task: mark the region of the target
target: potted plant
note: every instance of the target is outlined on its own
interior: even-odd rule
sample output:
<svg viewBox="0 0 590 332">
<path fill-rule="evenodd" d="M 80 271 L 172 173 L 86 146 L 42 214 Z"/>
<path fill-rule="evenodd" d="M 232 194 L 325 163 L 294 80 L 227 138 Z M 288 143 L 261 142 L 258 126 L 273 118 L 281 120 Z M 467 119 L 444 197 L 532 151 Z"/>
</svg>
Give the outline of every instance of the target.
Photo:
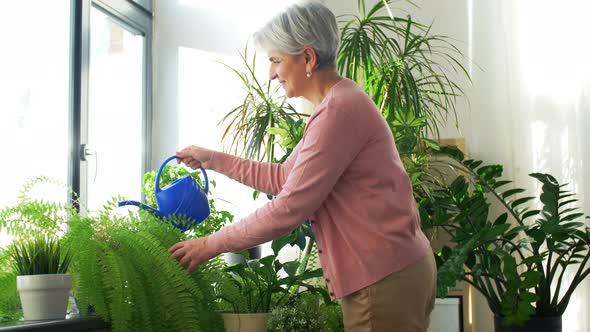
<svg viewBox="0 0 590 332">
<path fill-rule="evenodd" d="M 502 165 L 482 165 L 482 161 L 464 160 L 456 151 L 452 154 L 461 162 L 457 167 L 464 173 L 454 179 L 451 184 L 435 190 L 429 200 L 422 201 L 421 208 L 424 229 L 434 228 L 450 236 L 453 247 L 445 246 L 437 257 L 439 265 L 439 296 L 445 296 L 448 287 L 453 286 L 456 281 L 462 280 L 472 285 L 485 297 L 491 310 L 495 314 L 496 331 L 561 331 L 561 318 L 575 289 L 590 273 L 590 225 L 582 220 L 584 216 L 573 204 L 577 201 L 574 194 L 564 190 L 564 186 L 549 174 L 533 173 L 529 175 L 541 183 L 540 196 L 521 196 L 526 190 L 519 188 L 508 188 L 511 181 L 501 180 Z M 492 217 L 491 199 L 496 200 L 504 212 Z M 568 268 L 573 270 L 568 283 L 565 279 Z"/>
<path fill-rule="evenodd" d="M 26 239 L 15 242 L 9 250 L 12 258 L 17 279 L 17 284 L 25 320 L 36 320 L 65 319 L 72 281 L 71 275 L 66 274 L 72 257 L 71 252 L 62 248 L 59 240 L 42 236 L 38 236 L 32 239 Z"/>
<path fill-rule="evenodd" d="M 99 211 L 92 211 L 90 216 L 82 216 L 68 204 L 59 204 L 31 198 L 29 194 L 36 183 L 43 182 L 44 178 L 40 177 L 27 182 L 17 205 L 0 210 L 0 230 L 6 230 L 20 238 L 30 237 L 30 232 L 59 234 L 63 245 L 75 253 L 70 264 L 69 271 L 73 277 L 72 293 L 80 309 L 80 315 L 94 314 L 110 325 L 113 331 L 223 331 L 223 322 L 217 311 L 213 288 L 216 277 L 222 273 L 223 261 L 216 259 L 202 265 L 190 275 L 167 251 L 170 246 L 191 236 L 191 231 L 184 233 L 147 211 L 122 216 L 115 212 L 119 198 L 114 198 Z M 16 284 L 5 277 L 12 272 L 6 270 L 7 262 L 4 253 L 0 254 L 0 292 L 9 295 L 16 291 Z M 6 309 L 1 315 L 10 319 L 19 317 L 10 310 L 14 307 L 14 297 L 0 297 L 0 309 Z"/>
<path fill-rule="evenodd" d="M 292 301 L 303 293 L 310 293 L 320 295 L 327 303 L 331 302 L 327 290 L 323 287 L 313 285 L 310 281 L 323 275 L 320 269 L 304 269 L 303 273 L 299 273 L 301 263 L 297 260 L 285 262 L 280 262 L 277 257 L 278 253 L 288 242 L 275 240 L 273 244 L 274 254 L 258 259 L 247 259 L 245 264 L 237 264 L 227 267 L 223 276 L 216 285 L 216 293 L 219 300 L 219 304 L 227 331 L 253 331 L 265 330 L 273 308 L 280 307 Z"/>
<path fill-rule="evenodd" d="M 223 265 L 218 258 L 203 264 L 190 274 L 175 260 L 170 256 L 168 249 L 175 243 L 190 238 L 190 230 L 184 233 L 145 210 L 119 218 L 114 212 L 119 199 L 114 199 L 93 217 L 73 216 L 69 222 L 69 230 L 64 240 L 77 254 L 72 263 L 72 268 L 76 281 L 75 293 L 81 308 L 91 307 L 97 316 L 112 326 L 113 331 L 223 331 L 222 320 L 216 309 L 213 285 L 217 275 L 221 274 Z M 175 223 L 184 222 L 180 217 Z"/>
<path fill-rule="evenodd" d="M 32 194 L 39 184 L 62 187 L 60 183 L 48 177 L 39 176 L 28 179 L 24 184 L 17 203 L 0 209 L 0 231 L 13 236 L 14 240 L 14 245 L 4 248 L 0 248 L 0 320 L 17 320 L 23 317 L 21 301 L 17 287 L 17 280 L 18 270 L 26 274 L 31 272 L 33 268 L 40 268 L 40 265 L 18 265 L 18 262 L 30 264 L 40 264 L 43 259 L 47 259 L 44 269 L 56 274 L 61 262 L 57 254 L 55 241 L 61 237 L 70 211 L 68 206 L 57 202 L 35 198 Z M 40 234 L 44 234 L 47 238 L 34 242 Z M 60 315 L 61 319 L 65 317 L 65 313 Z M 52 258 L 51 267 L 48 259 Z M 52 276 L 56 278 L 63 278 L 60 276 Z"/>
</svg>

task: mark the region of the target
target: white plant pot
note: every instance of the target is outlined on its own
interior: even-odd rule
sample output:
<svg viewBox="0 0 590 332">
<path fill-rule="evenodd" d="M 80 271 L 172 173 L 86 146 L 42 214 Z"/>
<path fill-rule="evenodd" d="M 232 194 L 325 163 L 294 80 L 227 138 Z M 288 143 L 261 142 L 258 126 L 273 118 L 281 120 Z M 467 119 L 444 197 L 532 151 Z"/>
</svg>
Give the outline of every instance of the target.
<svg viewBox="0 0 590 332">
<path fill-rule="evenodd" d="M 225 332 L 263 332 L 267 331 L 267 324 L 271 316 L 271 313 L 244 313 L 240 314 L 236 313 L 221 313 L 224 321 Z"/>
<path fill-rule="evenodd" d="M 17 276 L 17 288 L 19 292 L 25 320 L 39 320 L 64 319 L 66 315 L 70 289 L 72 284 L 71 275 L 63 274 L 46 274 L 44 275 L 31 275 Z"/>
</svg>

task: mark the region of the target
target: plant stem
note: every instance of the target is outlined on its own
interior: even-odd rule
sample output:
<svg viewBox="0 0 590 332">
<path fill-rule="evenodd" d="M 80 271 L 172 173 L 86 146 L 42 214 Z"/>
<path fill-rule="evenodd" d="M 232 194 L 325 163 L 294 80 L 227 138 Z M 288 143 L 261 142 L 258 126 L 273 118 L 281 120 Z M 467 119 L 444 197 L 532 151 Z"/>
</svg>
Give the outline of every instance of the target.
<svg viewBox="0 0 590 332">
<path fill-rule="evenodd" d="M 566 293 L 558 305 L 558 310 L 561 315 L 564 312 L 574 291 L 578 285 L 590 272 L 590 268 L 584 271 L 585 266 L 590 258 L 590 250 L 586 255 L 584 259 L 581 263 L 577 271 L 572 280 L 572 282 Z"/>
</svg>

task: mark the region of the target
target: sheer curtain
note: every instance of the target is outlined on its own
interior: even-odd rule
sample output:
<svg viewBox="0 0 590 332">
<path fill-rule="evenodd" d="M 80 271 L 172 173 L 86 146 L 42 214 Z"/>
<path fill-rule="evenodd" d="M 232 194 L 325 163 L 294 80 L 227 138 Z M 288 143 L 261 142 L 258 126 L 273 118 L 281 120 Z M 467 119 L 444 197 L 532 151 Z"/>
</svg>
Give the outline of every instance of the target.
<svg viewBox="0 0 590 332">
<path fill-rule="evenodd" d="M 526 0 L 478 1 L 468 0 L 469 48 L 472 58 L 481 68 L 473 67 L 473 86 L 469 94 L 471 107 L 463 116 L 461 128 L 474 158 L 482 159 L 488 163 L 500 163 L 504 165 L 506 176 L 516 182 L 516 186 L 526 188 L 535 193 L 540 189 L 535 180 L 527 175 L 533 172 L 544 172 L 552 174 L 562 183 L 568 183 L 567 189 L 578 194 L 579 206 L 583 212 L 590 215 L 590 148 L 586 145 L 590 138 L 590 51 L 588 40 L 590 3 L 583 0 L 554 1 L 546 0 Z M 580 332 L 590 332 L 590 278 L 575 291 L 563 319 L 563 331 Z M 573 269 L 568 276 L 573 277 Z"/>
</svg>

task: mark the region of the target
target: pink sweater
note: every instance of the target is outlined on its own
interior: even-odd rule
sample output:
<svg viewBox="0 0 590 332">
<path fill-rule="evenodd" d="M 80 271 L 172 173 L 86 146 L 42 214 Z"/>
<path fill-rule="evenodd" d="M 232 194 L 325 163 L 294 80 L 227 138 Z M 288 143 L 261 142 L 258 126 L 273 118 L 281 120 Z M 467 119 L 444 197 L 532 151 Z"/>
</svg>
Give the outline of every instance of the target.
<svg viewBox="0 0 590 332">
<path fill-rule="evenodd" d="M 316 108 L 309 120 L 302 139 L 284 164 L 273 164 L 242 159 L 225 153 L 215 152 L 210 161 L 210 168 L 259 191 L 278 196 L 242 220 L 226 226 L 218 232 L 210 236 L 208 243 L 217 252 L 239 251 L 280 237 L 309 219 L 316 239 L 321 266 L 332 298 L 340 298 L 370 285 L 432 253 L 429 243 L 420 228 L 420 221 L 410 182 L 396 149 L 390 129 L 373 102 L 355 82 L 344 78 L 333 86 L 323 101 Z"/>
</svg>

